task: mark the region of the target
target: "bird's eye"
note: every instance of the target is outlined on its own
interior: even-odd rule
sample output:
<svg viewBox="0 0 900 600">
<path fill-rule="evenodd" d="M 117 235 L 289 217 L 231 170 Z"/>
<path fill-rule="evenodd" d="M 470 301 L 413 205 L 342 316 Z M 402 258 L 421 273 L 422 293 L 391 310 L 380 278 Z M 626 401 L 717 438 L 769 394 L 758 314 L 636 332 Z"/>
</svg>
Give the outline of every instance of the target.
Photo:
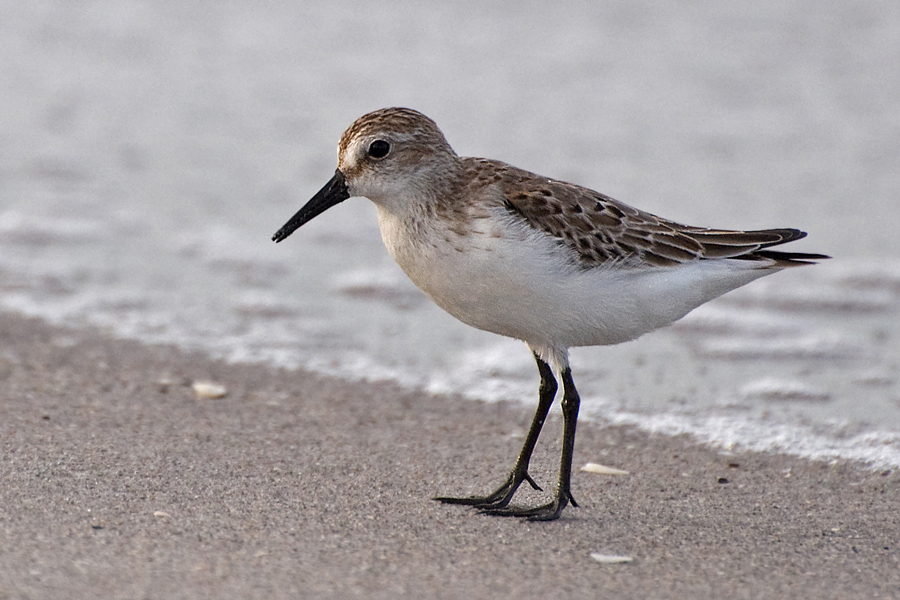
<svg viewBox="0 0 900 600">
<path fill-rule="evenodd" d="M 369 145 L 368 152 L 369 155 L 374 158 L 382 158 L 387 155 L 390 150 L 390 144 L 383 140 L 375 140 Z"/>
</svg>

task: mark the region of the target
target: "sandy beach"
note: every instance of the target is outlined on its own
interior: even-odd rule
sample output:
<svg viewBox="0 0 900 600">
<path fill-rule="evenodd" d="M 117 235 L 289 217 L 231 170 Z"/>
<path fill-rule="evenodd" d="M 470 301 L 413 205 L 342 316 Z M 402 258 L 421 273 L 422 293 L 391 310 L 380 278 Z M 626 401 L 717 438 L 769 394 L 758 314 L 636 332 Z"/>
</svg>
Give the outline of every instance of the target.
<svg viewBox="0 0 900 600">
<path fill-rule="evenodd" d="M 506 475 L 531 416 L 527 408 L 407 392 L 387 383 L 350 383 L 313 374 L 223 363 L 174 349 L 112 339 L 99 332 L 63 329 L 6 313 L 0 316 L 0 598 L 399 598 L 859 598 L 900 597 L 900 480 L 897 473 L 767 454 L 719 452 L 683 438 L 651 436 L 635 429 L 580 426 L 575 464 L 600 463 L 631 472 L 625 477 L 575 472 L 574 492 L 582 507 L 567 510 L 559 522 L 533 523 L 483 516 L 465 508 L 443 506 L 429 499 L 439 494 L 484 492 Z M 531 471 L 539 483 L 552 488 L 561 422 L 550 420 Z M 222 399 L 197 398 L 189 383 L 208 379 L 228 388 Z M 629 563 L 601 564 L 591 554 L 632 557 Z M 532 492 L 516 500 L 536 500 Z"/>
</svg>

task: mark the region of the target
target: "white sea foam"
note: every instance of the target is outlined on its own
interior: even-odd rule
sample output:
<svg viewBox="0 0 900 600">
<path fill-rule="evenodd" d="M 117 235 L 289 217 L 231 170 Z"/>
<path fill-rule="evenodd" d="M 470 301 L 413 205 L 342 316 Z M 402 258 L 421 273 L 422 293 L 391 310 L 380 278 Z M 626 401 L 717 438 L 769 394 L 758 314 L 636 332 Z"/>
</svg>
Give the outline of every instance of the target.
<svg viewBox="0 0 900 600">
<path fill-rule="evenodd" d="M 647 431 L 671 435 L 690 434 L 699 441 L 727 450 L 745 450 L 765 452 L 775 451 L 817 460 L 849 460 L 862 462 L 873 468 L 900 468 L 900 433 L 891 431 L 873 431 L 843 436 L 838 430 L 831 435 L 824 434 L 812 427 L 793 424 L 753 420 L 742 416 L 722 415 L 690 416 L 668 413 L 652 415 L 615 411 L 605 412 L 598 417 L 610 423 L 635 425 Z"/>
</svg>

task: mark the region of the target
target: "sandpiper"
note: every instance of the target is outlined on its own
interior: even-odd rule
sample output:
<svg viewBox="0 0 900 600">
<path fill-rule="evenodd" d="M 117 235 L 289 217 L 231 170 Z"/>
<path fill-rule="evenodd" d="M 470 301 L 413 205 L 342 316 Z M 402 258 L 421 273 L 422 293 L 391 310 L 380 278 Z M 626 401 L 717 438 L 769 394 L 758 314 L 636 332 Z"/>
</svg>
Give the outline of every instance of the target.
<svg viewBox="0 0 900 600">
<path fill-rule="evenodd" d="M 383 244 L 412 281 L 443 309 L 470 326 L 525 341 L 535 357 L 540 375 L 538 406 L 521 451 L 508 478 L 493 492 L 483 496 L 435 498 L 441 502 L 474 506 L 488 514 L 540 520 L 556 520 L 568 503 L 577 506 L 571 491 L 571 473 L 579 400 L 568 361 L 569 347 L 614 344 L 631 340 L 679 319 L 697 306 L 758 278 L 789 267 L 805 265 L 826 255 L 774 251 L 769 248 L 805 237 L 805 233 L 795 229 L 736 231 L 687 226 L 646 213 L 592 190 L 525 171 L 499 161 L 457 156 L 433 120 L 409 108 L 385 108 L 362 116 L 343 133 L 338 146 L 338 166 L 332 179 L 272 237 L 279 243 L 309 220 L 350 197 L 364 196 L 376 204 Z M 563 442 L 557 490 L 552 502 L 534 507 L 517 507 L 509 503 L 523 481 L 540 490 L 528 471 L 531 455 L 558 388 L 562 381 Z"/>
</svg>

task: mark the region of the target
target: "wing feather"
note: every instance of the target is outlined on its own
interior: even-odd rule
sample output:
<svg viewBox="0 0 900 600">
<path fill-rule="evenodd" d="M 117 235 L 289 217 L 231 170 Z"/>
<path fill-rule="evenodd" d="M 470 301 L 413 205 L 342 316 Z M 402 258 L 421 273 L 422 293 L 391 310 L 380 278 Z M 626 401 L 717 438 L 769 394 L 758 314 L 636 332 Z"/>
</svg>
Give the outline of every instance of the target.
<svg viewBox="0 0 900 600">
<path fill-rule="evenodd" d="M 697 260 L 733 258 L 770 261 L 774 259 L 784 266 L 828 257 L 816 254 L 790 253 L 761 250 L 806 237 L 806 232 L 787 228 L 752 231 L 737 231 L 687 226 L 661 218 L 584 187 L 543 177 L 498 161 L 468 158 L 468 166 L 475 176 L 469 180 L 478 186 L 481 173 L 493 173 L 489 181 L 481 181 L 482 185 L 496 186 L 508 212 L 534 228 L 558 240 L 573 250 L 581 267 L 592 268 L 615 262 L 649 267 L 670 266 Z"/>
</svg>

